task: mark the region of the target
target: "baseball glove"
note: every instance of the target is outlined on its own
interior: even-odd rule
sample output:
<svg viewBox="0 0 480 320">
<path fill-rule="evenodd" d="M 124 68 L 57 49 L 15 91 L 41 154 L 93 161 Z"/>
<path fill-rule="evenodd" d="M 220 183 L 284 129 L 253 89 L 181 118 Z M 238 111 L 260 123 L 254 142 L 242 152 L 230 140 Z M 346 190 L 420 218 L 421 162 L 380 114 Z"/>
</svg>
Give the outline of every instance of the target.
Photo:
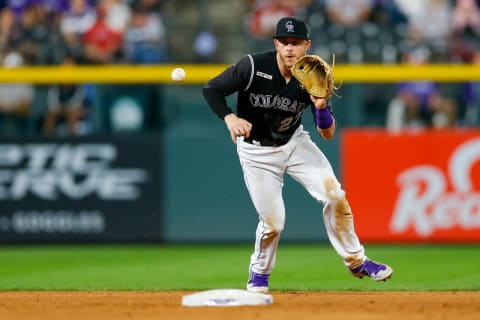
<svg viewBox="0 0 480 320">
<path fill-rule="evenodd" d="M 328 100 L 337 88 L 335 87 L 333 74 L 334 58 L 331 66 L 323 59 L 317 55 L 305 55 L 297 60 L 293 67 L 291 69 L 293 75 L 300 83 L 303 88 L 309 93 L 314 96 L 327 99 Z"/>
</svg>

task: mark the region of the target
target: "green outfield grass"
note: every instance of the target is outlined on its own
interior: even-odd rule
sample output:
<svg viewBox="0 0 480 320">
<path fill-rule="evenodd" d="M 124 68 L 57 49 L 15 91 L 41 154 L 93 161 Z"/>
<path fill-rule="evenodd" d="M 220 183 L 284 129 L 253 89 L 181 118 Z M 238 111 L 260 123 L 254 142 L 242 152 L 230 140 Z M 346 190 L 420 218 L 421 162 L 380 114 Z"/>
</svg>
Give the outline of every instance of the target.
<svg viewBox="0 0 480 320">
<path fill-rule="evenodd" d="M 220 288 L 244 288 L 248 270 L 248 263 L 252 248 L 250 245 L 169 245 L 57 246 L 0 246 L 0 290 L 204 290 Z M 270 290 L 379 290 L 383 291 L 464 290 L 480 290 L 480 246 L 400 245 L 389 246 L 366 245 L 367 256 L 388 263 L 394 268 L 394 276 L 390 281 L 377 283 L 366 278 L 362 280 L 351 277 L 330 245 L 325 244 L 315 245 L 281 244 L 277 256 L 277 265 L 271 277 Z"/>
</svg>

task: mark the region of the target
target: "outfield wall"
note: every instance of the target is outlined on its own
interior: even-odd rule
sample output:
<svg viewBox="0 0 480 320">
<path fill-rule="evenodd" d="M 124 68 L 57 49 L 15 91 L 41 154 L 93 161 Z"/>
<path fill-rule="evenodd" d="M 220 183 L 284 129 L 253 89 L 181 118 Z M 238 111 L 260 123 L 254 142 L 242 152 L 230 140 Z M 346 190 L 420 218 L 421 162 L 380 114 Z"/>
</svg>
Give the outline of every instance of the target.
<svg viewBox="0 0 480 320">
<path fill-rule="evenodd" d="M 92 136 L 80 138 L 60 139 L 33 138 L 23 139 L 0 139 L 0 243 L 83 242 L 123 242 L 156 241 L 162 240 L 162 215 L 161 206 L 163 194 L 162 159 L 161 154 L 163 149 L 159 135 Z"/>
<path fill-rule="evenodd" d="M 252 241 L 257 219 L 244 184 L 234 145 L 230 141 L 221 122 L 209 117 L 195 117 L 196 121 L 180 123 L 161 134 L 143 134 L 95 136 L 79 139 L 46 139 L 0 140 L 0 243 L 84 242 L 225 242 Z M 480 242 L 480 130 L 464 130 L 417 132 L 393 134 L 377 129 L 340 130 L 338 138 L 328 142 L 314 138 L 330 159 L 343 182 L 354 211 L 357 231 L 363 242 L 400 243 L 423 242 L 474 243 Z M 286 227 L 281 241 L 326 241 L 320 206 L 296 182 L 286 177 L 284 194 L 287 212 Z"/>
<path fill-rule="evenodd" d="M 480 238 L 480 130 L 476 129 L 438 130 L 392 133 L 376 129 L 348 129 L 342 133 L 342 167 L 344 186 L 348 191 L 351 204 L 356 210 L 356 230 L 365 241 L 376 242 L 478 242 Z"/>
</svg>

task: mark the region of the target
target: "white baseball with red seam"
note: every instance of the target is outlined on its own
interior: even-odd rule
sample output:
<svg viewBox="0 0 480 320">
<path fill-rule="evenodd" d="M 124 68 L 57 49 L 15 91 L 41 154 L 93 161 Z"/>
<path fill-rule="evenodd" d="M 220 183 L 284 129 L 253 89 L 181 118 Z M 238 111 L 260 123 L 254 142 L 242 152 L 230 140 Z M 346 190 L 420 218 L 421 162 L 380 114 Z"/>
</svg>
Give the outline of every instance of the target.
<svg viewBox="0 0 480 320">
<path fill-rule="evenodd" d="M 185 80 L 186 74 L 185 70 L 182 68 L 176 68 L 172 71 L 171 76 L 172 80 L 176 82 L 180 82 Z"/>
</svg>

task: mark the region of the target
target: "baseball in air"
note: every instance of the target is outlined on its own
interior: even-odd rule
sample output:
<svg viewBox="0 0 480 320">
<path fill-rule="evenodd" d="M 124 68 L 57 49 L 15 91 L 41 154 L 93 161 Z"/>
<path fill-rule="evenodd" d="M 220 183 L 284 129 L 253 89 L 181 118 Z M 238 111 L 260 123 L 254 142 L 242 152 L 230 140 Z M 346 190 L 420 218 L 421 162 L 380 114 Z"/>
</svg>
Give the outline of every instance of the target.
<svg viewBox="0 0 480 320">
<path fill-rule="evenodd" d="M 180 82 L 185 80 L 186 74 L 184 69 L 182 68 L 176 68 L 172 71 L 171 76 L 172 80 L 176 82 Z"/>
</svg>

